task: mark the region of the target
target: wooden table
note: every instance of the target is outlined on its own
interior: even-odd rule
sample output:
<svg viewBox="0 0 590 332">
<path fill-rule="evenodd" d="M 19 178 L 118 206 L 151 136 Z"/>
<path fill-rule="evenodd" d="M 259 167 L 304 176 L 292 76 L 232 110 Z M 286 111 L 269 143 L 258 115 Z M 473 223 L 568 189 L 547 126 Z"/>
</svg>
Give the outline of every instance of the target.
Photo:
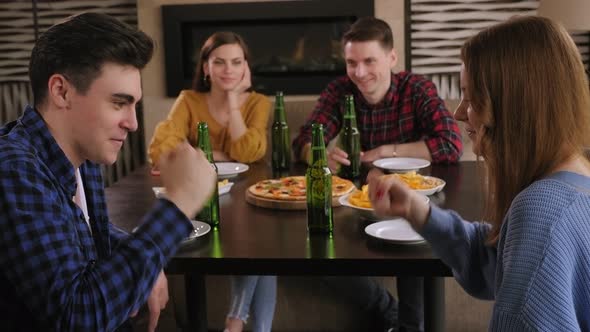
<svg viewBox="0 0 590 332">
<path fill-rule="evenodd" d="M 195 242 L 193 246 L 178 252 L 166 268 L 167 273 L 185 275 L 187 290 L 187 307 L 191 331 L 207 331 L 205 282 L 204 275 L 225 274 L 314 275 L 423 276 L 425 285 L 425 331 L 444 331 L 444 276 L 451 276 L 451 270 L 438 259 L 427 245 L 409 246 L 387 244 L 370 238 L 364 232 L 364 227 L 371 222 L 360 218 L 356 210 L 346 207 L 334 208 L 334 237 L 329 240 L 322 237 L 308 237 L 305 211 L 281 211 L 257 207 L 245 202 L 245 189 L 259 180 L 273 177 L 268 164 L 260 162 L 251 165 L 249 170 L 230 180 L 235 183 L 230 193 L 220 196 L 221 227 L 218 231 L 212 232 Z M 483 196 L 475 162 L 463 162 L 456 165 L 435 165 L 421 172 L 444 179 L 447 183 L 443 191 L 431 197 L 432 202 L 440 206 L 458 211 L 467 219 L 477 219 L 481 216 Z M 155 200 L 151 187 L 160 185 L 158 177 L 150 176 L 147 167 L 142 167 L 106 189 L 107 200 L 111 222 L 127 230 L 132 230 Z M 302 174 L 305 169 L 303 165 L 296 165 L 290 174 Z"/>
</svg>

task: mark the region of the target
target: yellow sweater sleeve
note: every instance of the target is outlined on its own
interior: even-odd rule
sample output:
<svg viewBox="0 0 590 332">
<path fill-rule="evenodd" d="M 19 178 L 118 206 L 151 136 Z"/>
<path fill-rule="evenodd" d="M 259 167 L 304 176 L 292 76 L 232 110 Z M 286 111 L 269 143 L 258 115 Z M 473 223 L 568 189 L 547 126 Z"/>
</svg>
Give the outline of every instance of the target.
<svg viewBox="0 0 590 332">
<path fill-rule="evenodd" d="M 156 128 L 148 149 L 149 162 L 153 165 L 157 165 L 159 159 L 162 154 L 173 149 L 181 142 L 185 140 L 189 140 L 189 135 L 191 123 L 193 122 L 188 100 L 185 93 L 183 91 L 176 100 L 166 120 L 159 123 Z"/>
<path fill-rule="evenodd" d="M 243 107 L 243 117 L 247 129 L 246 133 L 236 140 L 230 142 L 228 154 L 231 158 L 244 163 L 249 163 L 254 162 L 264 157 L 267 147 L 267 130 L 271 104 L 270 100 L 264 95 L 253 92 L 251 97 Z"/>
</svg>

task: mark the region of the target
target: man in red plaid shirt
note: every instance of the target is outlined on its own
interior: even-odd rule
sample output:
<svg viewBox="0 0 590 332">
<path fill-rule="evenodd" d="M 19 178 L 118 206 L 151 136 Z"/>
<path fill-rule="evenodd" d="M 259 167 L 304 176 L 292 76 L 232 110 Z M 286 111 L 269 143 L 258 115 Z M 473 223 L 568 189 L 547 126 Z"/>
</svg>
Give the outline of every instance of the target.
<svg viewBox="0 0 590 332">
<path fill-rule="evenodd" d="M 325 128 L 324 136 L 327 143 L 339 133 L 343 121 L 345 95 L 353 95 L 361 144 L 361 162 L 370 163 L 377 159 L 391 157 L 413 157 L 426 159 L 435 163 L 453 163 L 458 161 L 462 152 L 462 138 L 456 122 L 437 93 L 435 85 L 424 77 L 407 72 L 393 73 L 392 69 L 398 60 L 393 47 L 392 31 L 386 22 L 372 17 L 360 18 L 342 38 L 347 75 L 332 81 L 321 94 L 315 109 L 293 143 L 294 154 L 301 160 L 310 161 L 311 123 L 322 123 Z M 368 314 L 373 315 L 376 325 L 369 330 L 396 331 L 423 331 L 423 279 L 413 277 L 400 277 L 397 281 L 399 305 L 387 290 L 372 278 L 358 277 L 324 277 L 330 287 L 336 290 L 338 294 L 354 301 Z M 347 154 L 335 146 L 328 151 L 328 162 L 331 169 L 335 172 L 341 164 L 350 165 Z"/>
<path fill-rule="evenodd" d="M 344 110 L 344 96 L 349 94 L 354 96 L 357 122 L 361 138 L 361 162 L 370 163 L 380 158 L 395 157 L 413 157 L 425 159 L 437 163 L 453 163 L 458 161 L 462 152 L 462 141 L 460 132 L 456 122 L 437 93 L 435 85 L 424 77 L 407 72 L 393 73 L 392 69 L 397 62 L 397 56 L 393 47 L 393 35 L 387 23 L 379 19 L 366 17 L 358 20 L 342 38 L 347 75 L 332 81 L 321 94 L 313 112 L 293 143 L 294 155 L 305 162 L 309 159 L 311 136 L 311 124 L 315 122 L 323 124 L 325 129 L 324 136 L 327 143 L 337 135 L 341 128 Z M 328 163 L 334 172 L 340 164 L 350 165 L 346 153 L 337 147 L 328 152 Z"/>
</svg>

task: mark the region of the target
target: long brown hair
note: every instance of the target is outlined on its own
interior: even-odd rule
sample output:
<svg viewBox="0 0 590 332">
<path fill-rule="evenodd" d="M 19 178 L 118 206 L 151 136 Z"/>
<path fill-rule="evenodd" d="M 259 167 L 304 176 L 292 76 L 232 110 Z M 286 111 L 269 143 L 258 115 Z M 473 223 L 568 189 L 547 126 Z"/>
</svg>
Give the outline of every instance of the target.
<svg viewBox="0 0 590 332">
<path fill-rule="evenodd" d="M 535 181 L 548 175 L 561 163 L 576 154 L 583 154 L 590 137 L 590 90 L 579 51 L 566 30 L 560 25 L 548 19 L 535 16 L 523 16 L 514 18 L 480 32 L 465 43 L 460 53 L 465 66 L 472 108 L 483 120 L 484 130 L 481 140 L 481 153 L 486 165 L 488 189 L 485 218 L 494 225 L 489 238 L 490 245 L 497 242 L 502 223 L 511 203 L 518 193 Z"/>
<path fill-rule="evenodd" d="M 243 51 L 245 60 L 249 62 L 249 51 L 245 42 L 241 36 L 234 32 L 222 31 L 213 34 L 207 39 L 201 48 L 198 58 L 195 75 L 193 82 L 193 89 L 200 92 L 208 92 L 211 88 L 209 81 L 205 76 L 203 68 L 203 64 L 208 60 L 211 53 L 219 47 L 228 44 L 236 44 L 240 46 Z"/>
</svg>

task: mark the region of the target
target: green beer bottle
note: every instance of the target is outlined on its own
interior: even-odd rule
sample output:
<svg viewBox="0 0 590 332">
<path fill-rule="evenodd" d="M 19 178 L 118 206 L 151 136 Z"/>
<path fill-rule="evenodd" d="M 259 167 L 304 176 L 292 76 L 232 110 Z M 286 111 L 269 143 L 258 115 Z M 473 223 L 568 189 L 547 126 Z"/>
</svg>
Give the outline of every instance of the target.
<svg viewBox="0 0 590 332">
<path fill-rule="evenodd" d="M 214 192 L 208 201 L 197 215 L 196 219 L 207 223 L 214 229 L 218 227 L 220 223 L 219 204 L 219 198 L 218 187 L 216 184 L 215 187 Z M 198 125 L 197 147 L 201 149 L 205 154 L 217 174 L 218 170 L 217 167 L 214 163 L 207 122 L 199 122 Z"/>
<path fill-rule="evenodd" d="M 328 167 L 327 162 L 325 144 L 323 134 L 323 126 L 315 122 L 312 126 L 312 131 L 311 162 L 306 171 L 306 187 L 307 209 L 308 233 L 322 233 L 331 235 L 333 230 L 332 193 L 332 175 Z"/>
<path fill-rule="evenodd" d="M 341 149 L 348 154 L 348 158 L 350 162 L 350 165 L 341 165 L 339 172 L 339 176 L 352 180 L 360 176 L 360 134 L 357 127 L 356 117 L 354 103 L 354 99 L 352 95 L 346 95 L 345 100 L 345 112 L 343 118 L 343 124 L 339 136 L 339 144 Z"/>
<path fill-rule="evenodd" d="M 277 91 L 276 94 L 274 110 L 274 120 L 271 129 L 272 167 L 273 171 L 284 171 L 289 169 L 291 157 L 289 128 L 286 121 L 283 93 L 282 91 Z"/>
</svg>

